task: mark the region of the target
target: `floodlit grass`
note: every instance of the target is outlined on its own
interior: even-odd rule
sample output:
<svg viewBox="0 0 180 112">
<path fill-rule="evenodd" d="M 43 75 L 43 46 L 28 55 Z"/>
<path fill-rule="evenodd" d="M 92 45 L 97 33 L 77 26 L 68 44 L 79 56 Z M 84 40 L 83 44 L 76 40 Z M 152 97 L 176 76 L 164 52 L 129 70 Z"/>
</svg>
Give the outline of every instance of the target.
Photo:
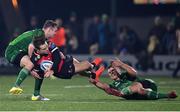
<svg viewBox="0 0 180 112">
<path fill-rule="evenodd" d="M 51 99 L 50 101 L 31 101 L 30 99 L 33 92 L 34 83 L 34 79 L 32 77 L 28 77 L 22 85 L 24 92 L 22 95 L 15 96 L 8 93 L 8 92 L 16 78 L 16 76 L 10 76 L 0 75 L 0 111 L 21 111 L 19 110 L 27 111 L 59 111 L 57 110 L 66 111 L 73 111 L 71 110 L 80 111 L 117 111 L 121 110 L 132 111 L 130 110 L 137 111 L 142 111 L 146 110 L 153 111 L 180 111 L 180 97 L 174 100 L 162 99 L 164 100 L 151 100 L 147 101 L 143 100 L 139 101 L 135 100 L 125 100 L 121 98 L 110 96 L 95 87 L 89 83 L 87 78 L 81 77 L 74 77 L 70 80 L 65 80 L 59 79 L 55 80 L 45 79 L 42 88 L 42 95 Z M 176 90 L 180 94 L 180 79 L 173 79 L 169 77 L 147 77 L 156 81 L 159 87 L 158 90 L 161 92 L 167 92 L 171 90 Z M 100 79 L 104 82 L 110 82 L 109 78 L 104 77 Z"/>
</svg>

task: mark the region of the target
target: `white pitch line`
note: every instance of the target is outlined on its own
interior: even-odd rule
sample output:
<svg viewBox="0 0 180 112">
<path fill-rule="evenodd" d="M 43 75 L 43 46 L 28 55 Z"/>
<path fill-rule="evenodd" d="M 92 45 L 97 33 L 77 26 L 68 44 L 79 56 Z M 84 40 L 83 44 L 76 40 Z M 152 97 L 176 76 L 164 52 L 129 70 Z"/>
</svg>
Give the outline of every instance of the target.
<svg viewBox="0 0 180 112">
<path fill-rule="evenodd" d="M 108 103 L 110 102 L 102 101 L 90 101 L 92 102 L 84 101 L 64 101 L 61 103 L 83 103 L 81 104 L 88 103 L 102 103 L 103 104 Z M 158 102 L 155 100 L 154 102 L 146 100 L 147 103 L 155 104 L 159 103 L 157 104 L 172 104 L 173 105 L 180 104 L 180 102 L 171 102 L 174 100 L 170 101 L 172 100 L 168 101 L 164 101 Z M 140 100 L 136 101 L 132 100 L 134 101 L 128 100 L 124 100 L 123 103 L 145 103 L 143 99 L 143 101 Z M 121 99 L 119 102 L 118 98 L 116 101 L 110 103 L 122 103 Z"/>
<path fill-rule="evenodd" d="M 180 87 L 176 86 L 171 87 L 173 86 L 158 86 L 158 88 L 165 88 L 170 89 L 168 88 L 173 89 L 171 88 L 175 89 L 179 89 Z"/>
<path fill-rule="evenodd" d="M 161 81 L 156 83 L 159 84 L 180 84 L 180 81 L 169 82 Z"/>
<path fill-rule="evenodd" d="M 63 87 L 67 89 L 72 88 L 90 88 L 95 86 L 92 85 L 72 85 L 68 86 L 65 86 Z"/>
<path fill-rule="evenodd" d="M 31 96 L 33 94 L 22 94 L 24 93 L 17 95 L 7 94 L 3 94 L 1 95 L 10 96 Z M 43 96 L 63 96 L 63 94 L 46 94 Z"/>
</svg>

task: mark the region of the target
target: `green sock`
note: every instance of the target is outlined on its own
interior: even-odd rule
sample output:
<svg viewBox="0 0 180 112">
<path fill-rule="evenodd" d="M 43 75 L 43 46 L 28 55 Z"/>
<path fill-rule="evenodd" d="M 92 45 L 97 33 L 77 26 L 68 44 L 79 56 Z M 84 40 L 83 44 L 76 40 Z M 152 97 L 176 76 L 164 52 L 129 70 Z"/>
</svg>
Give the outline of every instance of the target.
<svg viewBox="0 0 180 112">
<path fill-rule="evenodd" d="M 158 99 L 167 98 L 168 98 L 168 94 L 160 93 L 158 93 Z"/>
<path fill-rule="evenodd" d="M 40 95 L 40 91 L 43 80 L 44 79 L 35 79 L 35 85 L 34 92 L 34 96 L 36 96 Z"/>
<path fill-rule="evenodd" d="M 29 74 L 29 70 L 25 69 L 27 68 L 22 68 L 20 72 L 19 73 L 14 86 L 20 86 L 21 84 Z"/>
<path fill-rule="evenodd" d="M 154 91 L 148 91 L 147 95 L 149 99 L 157 99 L 168 98 L 168 94 L 160 93 L 158 93 Z"/>
</svg>

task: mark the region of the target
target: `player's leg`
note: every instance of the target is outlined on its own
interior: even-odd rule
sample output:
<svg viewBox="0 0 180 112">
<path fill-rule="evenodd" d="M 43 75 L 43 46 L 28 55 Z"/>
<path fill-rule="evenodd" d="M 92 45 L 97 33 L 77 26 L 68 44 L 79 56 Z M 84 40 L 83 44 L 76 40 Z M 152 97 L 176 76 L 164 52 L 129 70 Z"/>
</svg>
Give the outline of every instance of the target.
<svg viewBox="0 0 180 112">
<path fill-rule="evenodd" d="M 78 73 L 92 68 L 94 66 L 92 64 L 87 61 L 82 61 L 78 63 L 73 63 L 75 67 L 75 73 Z"/>
<path fill-rule="evenodd" d="M 17 78 L 13 88 L 11 88 L 9 92 L 13 94 L 20 94 L 22 93 L 22 89 L 20 87 L 21 84 L 29 74 L 32 68 L 33 68 L 33 64 L 30 60 L 29 56 L 25 55 L 23 54 L 25 53 L 20 53 L 15 59 L 14 63 L 17 64 L 19 63 L 20 66 L 23 67 L 20 71 Z"/>
<path fill-rule="evenodd" d="M 88 70 L 84 71 L 78 73 L 82 76 L 90 77 L 98 81 L 99 81 L 99 77 L 101 76 L 105 69 L 105 67 L 104 66 L 100 66 L 96 71 L 86 71 Z"/>
<path fill-rule="evenodd" d="M 93 76 L 95 79 L 96 75 L 94 72 L 91 71 L 91 70 L 94 65 L 87 61 L 80 62 L 76 59 L 71 56 L 66 56 L 64 63 L 61 69 L 61 72 L 57 74 L 54 74 L 56 77 L 64 79 L 71 79 L 72 76 L 77 73 L 81 75 L 89 77 Z M 98 63 L 100 64 L 100 60 L 99 63 L 98 61 L 96 61 L 96 65 L 98 65 Z"/>
<path fill-rule="evenodd" d="M 93 65 L 87 61 L 84 61 L 80 62 L 75 59 L 74 58 L 73 62 L 75 70 L 75 73 L 77 73 L 82 76 L 88 77 L 92 77 L 95 78 L 96 77 L 95 73 L 91 71 L 94 66 L 95 65 Z"/>
<path fill-rule="evenodd" d="M 83 76 L 90 77 L 94 79 L 96 78 L 96 80 L 99 80 L 99 76 L 101 75 L 105 68 L 104 67 L 104 66 L 101 67 L 95 72 L 91 70 L 96 66 L 98 66 L 102 63 L 102 59 L 100 58 L 95 58 L 95 60 L 91 63 L 88 61 L 84 61 L 80 62 L 74 58 L 73 61 L 73 63 L 75 67 L 75 73 L 78 73 Z"/>
<path fill-rule="evenodd" d="M 130 87 L 129 85 L 129 91 L 132 93 L 138 93 L 138 94 L 147 96 L 147 99 L 151 99 L 152 100 L 156 99 L 169 98 L 176 98 L 177 96 L 175 92 L 173 91 L 169 93 L 158 93 L 158 92 L 143 88 L 142 84 L 138 82 L 133 83 Z"/>
<path fill-rule="evenodd" d="M 176 92 L 174 91 L 169 92 L 171 93 L 159 93 L 155 91 L 152 91 L 148 89 L 141 88 L 139 92 L 138 93 L 142 95 L 146 95 L 148 99 L 152 100 L 157 99 L 171 98 L 176 98 L 177 96 Z"/>
<path fill-rule="evenodd" d="M 78 66 L 74 68 L 76 68 L 75 71 L 76 72 L 78 72 L 83 71 L 88 69 L 92 69 L 97 66 L 99 66 L 102 62 L 103 61 L 102 58 L 95 58 L 91 63 L 88 61 L 81 61 L 81 62 L 74 58 L 73 59 L 73 64 L 76 66 L 76 65 Z"/>
<path fill-rule="evenodd" d="M 43 82 L 43 78 L 41 79 L 35 79 L 35 83 L 34 94 L 32 95 L 36 96 L 40 95 L 40 90 Z"/>
<path fill-rule="evenodd" d="M 23 56 L 20 62 L 20 66 L 23 67 L 19 73 L 17 79 L 15 83 L 15 86 L 20 86 L 21 84 L 29 74 L 33 67 L 34 66 L 29 57 L 30 56 L 24 55 L 26 56 Z"/>
<path fill-rule="evenodd" d="M 102 74 L 105 70 L 105 67 L 103 66 L 101 66 L 98 68 L 99 69 L 95 71 L 96 76 L 95 80 L 98 81 L 99 81 L 99 79 Z"/>
<path fill-rule="evenodd" d="M 43 82 L 43 78 L 41 79 L 35 79 L 35 82 L 34 93 L 31 98 L 32 101 L 46 101 L 51 99 L 49 99 L 44 97 L 40 94 L 40 90 Z"/>
<path fill-rule="evenodd" d="M 149 79 L 139 79 L 138 82 L 140 82 L 142 84 L 143 88 L 148 89 L 150 89 L 157 92 L 157 88 L 158 89 L 156 84 L 153 80 Z"/>
</svg>

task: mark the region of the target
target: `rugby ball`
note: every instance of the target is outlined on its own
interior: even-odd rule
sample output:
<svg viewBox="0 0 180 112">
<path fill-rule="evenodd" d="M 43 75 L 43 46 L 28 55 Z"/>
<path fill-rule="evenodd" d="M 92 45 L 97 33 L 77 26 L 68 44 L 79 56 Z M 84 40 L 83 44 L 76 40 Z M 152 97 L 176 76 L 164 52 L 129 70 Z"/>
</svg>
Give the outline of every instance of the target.
<svg viewBox="0 0 180 112">
<path fill-rule="evenodd" d="M 45 71 L 49 69 L 51 69 L 51 68 L 53 64 L 53 62 L 48 60 L 45 60 L 41 62 L 40 65 L 41 70 Z"/>
</svg>

